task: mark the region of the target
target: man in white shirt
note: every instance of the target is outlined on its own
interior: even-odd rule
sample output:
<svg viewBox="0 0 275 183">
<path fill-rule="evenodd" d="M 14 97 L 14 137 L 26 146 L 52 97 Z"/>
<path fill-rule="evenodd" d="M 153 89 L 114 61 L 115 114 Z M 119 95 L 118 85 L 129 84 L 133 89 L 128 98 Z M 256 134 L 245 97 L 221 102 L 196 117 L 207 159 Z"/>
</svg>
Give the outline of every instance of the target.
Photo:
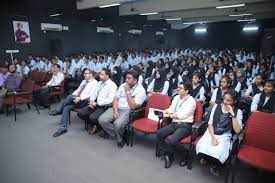
<svg viewBox="0 0 275 183">
<path fill-rule="evenodd" d="M 30 71 L 30 69 L 27 65 L 25 61 L 21 61 L 21 69 L 20 73 L 22 74 L 23 78 L 28 78 Z"/>
<path fill-rule="evenodd" d="M 90 101 L 88 105 L 86 107 L 82 108 L 78 115 L 81 119 L 83 119 L 86 123 L 90 123 L 92 128 L 88 129 L 88 133 L 91 134 L 95 134 L 98 130 L 99 125 L 98 124 L 98 118 L 104 111 L 110 107 L 112 103 L 115 96 L 116 90 L 117 92 L 117 87 L 116 85 L 110 78 L 111 73 L 109 69 L 104 68 L 100 73 L 99 76 L 101 81 L 99 81 L 98 86 L 97 84 L 95 95 L 90 96 Z"/>
<path fill-rule="evenodd" d="M 58 130 L 53 135 L 53 137 L 57 137 L 67 132 L 67 127 L 68 127 L 70 111 L 71 111 L 76 108 L 80 108 L 84 107 L 87 103 L 86 99 L 87 101 L 91 96 L 95 94 L 96 90 L 95 89 L 98 83 L 94 78 L 93 75 L 93 71 L 89 69 L 86 69 L 84 73 L 84 79 L 76 90 L 71 95 L 67 96 L 66 100 L 65 101 L 60 107 L 58 110 L 50 111 L 49 114 L 53 116 L 56 115 L 62 115 L 61 119 L 60 120 L 60 126 Z"/>
<path fill-rule="evenodd" d="M 142 85 L 138 85 L 138 77 L 139 75 L 137 71 L 130 69 L 126 74 L 126 82 L 121 85 L 115 95 L 113 102 L 113 107 L 108 109 L 98 118 L 98 122 L 105 132 L 105 137 L 109 135 L 113 137 L 117 136 L 118 146 L 121 149 L 124 145 L 123 135 L 124 133 L 125 127 L 129 122 L 129 117 L 130 111 L 139 107 L 142 105 L 146 98 L 146 92 Z"/>
<path fill-rule="evenodd" d="M 49 99 L 48 94 L 50 91 L 54 91 L 57 90 L 56 87 L 61 85 L 61 83 L 64 79 L 64 75 L 61 71 L 60 73 L 60 65 L 56 64 L 54 64 L 52 70 L 53 75 L 52 76 L 51 80 L 45 85 L 41 88 L 34 91 L 34 97 L 37 102 L 38 100 L 41 107 L 41 109 L 50 107 L 49 106 Z"/>
<path fill-rule="evenodd" d="M 196 107 L 196 102 L 194 98 L 189 94 L 192 89 L 192 84 L 190 83 L 178 84 L 178 91 L 179 95 L 178 95 L 173 99 L 172 103 L 169 108 L 163 111 L 163 117 L 172 119 L 172 123 L 159 129 L 156 134 L 158 142 L 160 148 L 165 154 L 165 168 L 169 168 L 172 164 L 175 148 L 180 142 L 184 138 L 191 134 L 192 130 L 192 124 L 194 120 L 194 114 Z M 165 140 L 168 135 L 172 135 L 171 141 L 167 142 Z M 182 165 L 186 164 L 184 160 Z"/>
</svg>

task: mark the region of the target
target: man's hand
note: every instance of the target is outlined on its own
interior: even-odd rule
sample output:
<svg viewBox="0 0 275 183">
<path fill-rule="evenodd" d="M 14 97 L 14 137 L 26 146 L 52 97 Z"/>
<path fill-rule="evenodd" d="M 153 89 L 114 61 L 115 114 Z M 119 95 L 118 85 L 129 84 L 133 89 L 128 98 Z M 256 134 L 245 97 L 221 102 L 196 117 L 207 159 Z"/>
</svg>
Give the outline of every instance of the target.
<svg viewBox="0 0 275 183">
<path fill-rule="evenodd" d="M 73 101 L 76 105 L 78 103 L 82 100 L 81 99 L 80 97 L 76 97 Z"/>
<path fill-rule="evenodd" d="M 118 111 L 114 111 L 113 115 L 114 119 L 117 119 L 119 115 Z"/>
<path fill-rule="evenodd" d="M 130 87 L 127 83 L 124 87 L 125 93 L 128 93 L 130 91 Z"/>
<path fill-rule="evenodd" d="M 45 85 L 41 87 L 44 89 L 48 88 L 48 85 Z"/>
</svg>

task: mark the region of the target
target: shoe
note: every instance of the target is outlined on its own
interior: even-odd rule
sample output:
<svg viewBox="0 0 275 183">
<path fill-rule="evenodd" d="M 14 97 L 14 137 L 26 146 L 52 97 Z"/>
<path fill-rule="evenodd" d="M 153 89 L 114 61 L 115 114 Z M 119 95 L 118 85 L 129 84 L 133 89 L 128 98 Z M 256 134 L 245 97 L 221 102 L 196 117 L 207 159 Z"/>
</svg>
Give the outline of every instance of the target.
<svg viewBox="0 0 275 183">
<path fill-rule="evenodd" d="M 171 167 L 173 160 L 172 156 L 167 154 L 165 156 L 165 168 L 167 169 Z"/>
<path fill-rule="evenodd" d="M 203 158 L 201 158 L 199 162 L 200 162 L 201 165 L 203 165 L 207 164 L 207 161 Z"/>
<path fill-rule="evenodd" d="M 52 137 L 57 137 L 62 135 L 66 133 L 67 133 L 67 129 L 60 129 L 52 135 L 54 136 Z"/>
<path fill-rule="evenodd" d="M 49 108 L 49 106 L 40 106 L 39 109 L 45 109 Z"/>
<path fill-rule="evenodd" d="M 188 161 L 184 159 L 180 161 L 179 164 L 182 168 L 183 167 L 187 165 L 188 163 Z"/>
<path fill-rule="evenodd" d="M 55 110 L 52 111 L 48 112 L 48 114 L 52 116 L 59 115 L 61 114 L 57 111 Z"/>
<path fill-rule="evenodd" d="M 106 139 L 110 138 L 109 137 L 109 134 L 106 132 L 102 130 L 102 131 L 99 135 L 99 137 Z"/>
<path fill-rule="evenodd" d="M 91 129 L 89 134 L 94 134 L 98 132 L 98 127 L 96 125 Z"/>
<path fill-rule="evenodd" d="M 220 176 L 220 171 L 219 167 L 215 166 L 211 166 L 213 167 L 210 167 L 210 173 L 215 176 Z"/>
<path fill-rule="evenodd" d="M 117 143 L 118 147 L 118 148 L 122 149 L 124 146 L 124 141 L 119 142 Z"/>
</svg>

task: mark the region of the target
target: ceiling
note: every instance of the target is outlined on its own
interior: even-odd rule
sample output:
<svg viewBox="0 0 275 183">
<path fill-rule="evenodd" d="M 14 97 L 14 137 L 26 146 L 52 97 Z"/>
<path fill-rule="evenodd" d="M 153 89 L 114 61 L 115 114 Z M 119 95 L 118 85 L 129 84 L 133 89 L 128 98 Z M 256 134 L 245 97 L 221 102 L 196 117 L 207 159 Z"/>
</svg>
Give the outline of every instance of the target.
<svg viewBox="0 0 275 183">
<path fill-rule="evenodd" d="M 2 3 L 1 2 L 0 13 L 6 13 L 20 15 L 29 15 L 49 17 L 50 14 L 58 13 L 62 13 L 62 17 L 74 17 L 85 20 L 102 19 L 102 18 L 111 20 L 114 18 L 118 18 L 123 21 L 146 21 L 150 23 L 153 22 L 160 22 L 161 25 L 168 25 L 175 29 L 182 29 L 188 26 L 182 23 L 199 22 L 214 22 L 233 21 L 241 19 L 255 19 L 259 20 L 266 19 L 275 18 L 275 0 L 46 0 L 42 1 L 32 0 L 10 0 Z M 238 4 L 245 3 L 244 7 L 221 9 L 216 9 L 215 6 Z M 107 8 L 97 8 L 100 6 L 119 2 L 120 6 Z M 156 15 L 140 16 L 139 13 L 151 13 L 153 12 L 159 12 Z M 233 14 L 251 14 L 253 15 L 239 17 L 231 16 Z M 181 18 L 178 20 L 166 20 L 164 19 Z"/>
<path fill-rule="evenodd" d="M 103 5 L 116 3 L 120 3 L 119 10 L 119 16 L 124 16 L 137 15 L 142 13 L 146 13 L 159 12 L 155 15 L 148 15 L 147 18 L 149 20 L 162 20 L 176 18 L 181 18 L 178 20 L 167 20 L 167 23 L 171 24 L 173 28 L 174 27 L 178 27 L 183 28 L 187 26 L 182 23 L 199 22 L 214 22 L 229 21 L 233 21 L 241 19 L 258 19 L 275 18 L 275 1 L 269 0 L 191 0 L 125 0 L 77 0 L 77 9 L 83 9 L 94 8 Z M 245 6 L 236 8 L 220 9 L 216 9 L 216 5 L 217 6 L 231 5 L 245 3 Z M 228 16 L 231 15 L 235 15 L 238 14 L 250 14 L 252 15 L 240 16 Z"/>
</svg>

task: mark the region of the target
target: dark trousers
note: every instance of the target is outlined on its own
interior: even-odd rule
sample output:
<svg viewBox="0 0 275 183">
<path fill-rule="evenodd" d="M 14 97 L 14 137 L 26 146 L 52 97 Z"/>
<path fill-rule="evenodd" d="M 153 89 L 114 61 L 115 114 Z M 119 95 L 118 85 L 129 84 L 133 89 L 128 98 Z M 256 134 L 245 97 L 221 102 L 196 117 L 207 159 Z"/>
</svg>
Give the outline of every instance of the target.
<svg viewBox="0 0 275 183">
<path fill-rule="evenodd" d="M 173 154 L 174 154 L 176 147 L 180 142 L 182 139 L 190 135 L 192 131 L 192 124 L 190 123 L 176 123 L 172 122 L 172 123 L 159 129 L 156 134 L 158 143 L 159 144 L 159 148 L 166 153 Z M 172 135 L 171 140 L 168 141 L 168 142 L 165 140 L 168 135 Z"/>
<path fill-rule="evenodd" d="M 98 125 L 98 119 L 100 115 L 104 113 L 104 111 L 108 108 L 105 106 L 97 106 L 94 108 L 92 108 L 88 106 L 87 106 L 83 108 L 78 112 L 78 114 L 77 115 L 83 120 L 92 125 Z"/>
<path fill-rule="evenodd" d="M 70 116 L 70 111 L 71 111 L 76 108 L 80 108 L 84 107 L 87 103 L 86 101 L 80 101 L 80 102 L 76 104 L 72 101 L 74 100 L 76 96 L 74 95 L 68 95 L 63 103 L 57 111 L 58 113 L 62 114 L 62 116 L 60 120 L 60 126 L 66 128 L 67 128 L 69 122 Z"/>
<path fill-rule="evenodd" d="M 54 87 L 50 87 L 50 86 L 46 88 L 41 88 L 36 90 L 33 92 L 35 101 L 36 102 L 40 103 L 38 104 L 45 107 L 49 107 L 50 103 L 49 102 L 49 98 L 48 93 L 51 92 L 59 90 Z"/>
</svg>

